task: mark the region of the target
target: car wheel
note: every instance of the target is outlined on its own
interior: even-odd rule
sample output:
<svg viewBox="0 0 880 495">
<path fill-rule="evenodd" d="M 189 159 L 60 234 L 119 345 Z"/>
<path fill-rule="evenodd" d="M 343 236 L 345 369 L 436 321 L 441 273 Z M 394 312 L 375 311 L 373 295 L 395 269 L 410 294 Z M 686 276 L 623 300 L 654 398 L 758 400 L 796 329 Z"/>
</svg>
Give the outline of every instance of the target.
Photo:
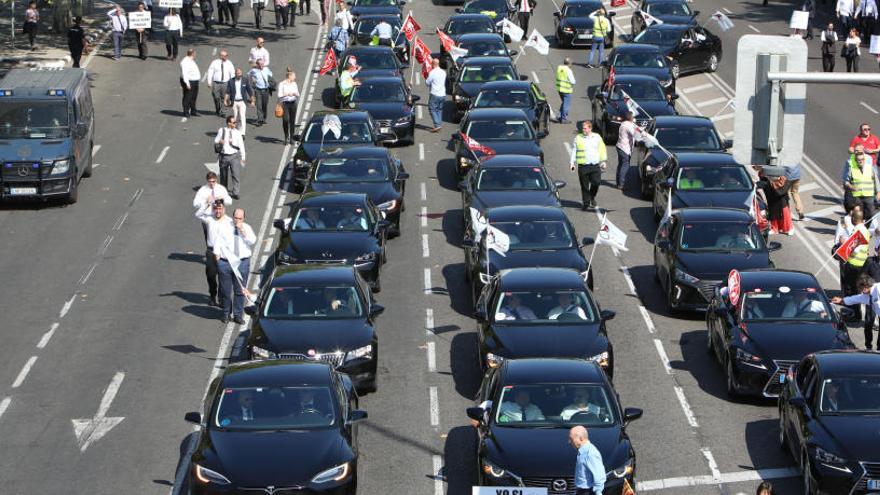
<svg viewBox="0 0 880 495">
<path fill-rule="evenodd" d="M 78 200 L 78 184 L 77 175 L 75 172 L 71 179 L 72 181 L 69 193 L 65 199 L 66 204 L 75 204 Z"/>
<path fill-rule="evenodd" d="M 94 151 L 94 145 L 90 142 L 88 154 L 88 163 L 87 167 L 83 171 L 82 177 L 91 177 L 93 169 L 93 161 L 92 154 Z"/>
<path fill-rule="evenodd" d="M 739 395 L 736 389 L 735 385 L 735 381 L 733 367 L 733 362 L 729 355 L 726 360 L 726 392 L 729 397 L 733 399 L 737 398 Z"/>
<path fill-rule="evenodd" d="M 549 123 L 549 113 L 545 112 L 543 119 L 543 123 L 542 124 L 543 130 L 549 134 L 550 130 Z"/>
<path fill-rule="evenodd" d="M 718 67 L 718 57 L 716 53 L 712 53 L 708 59 L 707 64 L 707 71 L 710 72 L 716 72 Z"/>
<path fill-rule="evenodd" d="M 670 68 L 673 78 L 676 79 L 680 76 L 680 65 L 677 61 L 673 61 L 671 66 Z"/>
</svg>

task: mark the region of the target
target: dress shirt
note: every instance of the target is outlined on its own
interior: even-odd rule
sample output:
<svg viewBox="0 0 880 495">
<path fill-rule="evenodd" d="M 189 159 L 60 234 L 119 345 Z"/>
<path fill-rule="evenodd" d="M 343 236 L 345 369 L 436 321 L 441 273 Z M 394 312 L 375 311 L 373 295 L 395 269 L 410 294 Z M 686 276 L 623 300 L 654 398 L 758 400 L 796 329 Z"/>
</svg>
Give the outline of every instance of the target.
<svg viewBox="0 0 880 495">
<path fill-rule="evenodd" d="M 207 247 L 213 250 L 213 239 L 210 234 L 211 230 L 214 228 L 215 224 L 226 222 L 232 225 L 232 218 L 225 215 L 218 219 L 214 217 L 210 207 L 198 209 L 195 215 L 207 228 L 208 234 L 206 241 Z"/>
<path fill-rule="evenodd" d="M 860 37 L 856 36 L 850 36 L 846 38 L 845 43 L 846 45 L 850 45 L 855 46 L 857 56 L 860 56 L 860 49 L 859 47 L 861 43 L 861 41 Z"/>
<path fill-rule="evenodd" d="M 532 9 L 529 5 L 529 0 L 519 0 L 519 5 L 518 12 L 525 13 L 530 13 Z"/>
<path fill-rule="evenodd" d="M 574 404 L 574 403 L 565 407 L 560 413 L 560 418 L 563 420 L 568 421 L 575 415 L 579 413 L 589 413 L 598 416 L 601 411 L 600 407 L 594 404 L 589 403 L 582 405 Z"/>
<path fill-rule="evenodd" d="M 606 480 L 606 472 L 601 455 L 596 447 L 591 442 L 587 442 L 578 449 L 575 471 L 575 487 L 578 489 L 592 489 L 594 494 L 602 494 Z"/>
<path fill-rule="evenodd" d="M 831 33 L 829 33 L 826 31 L 822 31 L 820 37 L 821 41 L 824 42 L 836 42 L 838 41 L 838 37 L 836 31 Z"/>
<path fill-rule="evenodd" d="M 621 122 L 619 129 L 619 138 L 616 147 L 627 155 L 631 155 L 633 145 L 639 132 L 638 128 L 634 122 L 628 121 Z"/>
<path fill-rule="evenodd" d="M 183 27 L 181 19 L 178 15 L 166 15 L 163 20 L 163 25 L 167 31 L 178 31 L 181 36 L 183 35 Z"/>
<path fill-rule="evenodd" d="M 277 88 L 278 92 L 278 96 L 282 102 L 292 102 L 297 100 L 300 95 L 297 82 L 295 81 L 289 81 L 286 79 L 279 83 Z"/>
<path fill-rule="evenodd" d="M 107 13 L 111 19 L 112 27 L 113 32 L 125 32 L 128 28 L 128 24 L 127 19 L 125 15 L 117 15 L 116 8 Z"/>
<path fill-rule="evenodd" d="M 205 76 L 206 81 L 209 83 L 226 83 L 234 76 L 235 72 L 234 64 L 228 60 L 224 61 L 218 58 L 212 61 L 207 70 Z"/>
<path fill-rule="evenodd" d="M 233 100 L 236 101 L 243 101 L 243 97 L 241 88 L 242 86 L 242 79 L 240 78 L 235 80 L 234 84 L 235 92 L 234 90 Z"/>
<path fill-rule="evenodd" d="M 836 7 L 836 14 L 839 16 L 852 16 L 854 9 L 854 4 L 853 0 L 838 0 Z"/>
<path fill-rule="evenodd" d="M 790 301 L 786 303 L 781 316 L 784 318 L 794 318 L 799 314 L 808 312 L 811 313 L 820 314 L 826 311 L 826 307 L 822 302 L 815 300 L 805 300 L 799 303 L 795 301 Z"/>
<path fill-rule="evenodd" d="M 214 141 L 215 143 L 219 143 L 222 138 L 225 141 L 223 145 L 222 155 L 232 155 L 236 153 L 241 153 L 241 160 L 246 161 L 246 154 L 244 142 L 241 133 L 238 129 L 231 129 L 227 127 L 223 127 L 219 129 Z"/>
<path fill-rule="evenodd" d="M 257 59 L 262 59 L 264 67 L 269 67 L 270 56 L 268 50 L 264 47 L 260 48 L 254 47 L 250 49 L 248 62 L 251 64 L 255 64 Z"/>
<path fill-rule="evenodd" d="M 185 82 L 194 81 L 199 81 L 201 78 L 201 74 L 199 69 L 195 61 L 192 57 L 186 56 L 188 57 L 184 57 L 180 63 L 181 71 L 181 77 Z"/>
<path fill-rule="evenodd" d="M 342 10 L 336 13 L 335 19 L 343 21 L 341 27 L 349 31 L 353 30 L 354 22 L 351 12 L 347 8 L 346 10 Z"/>
<path fill-rule="evenodd" d="M 446 81 L 447 75 L 445 71 L 439 67 L 431 70 L 428 75 L 424 83 L 429 87 L 430 95 L 446 98 Z"/>
<path fill-rule="evenodd" d="M 377 36 L 381 39 L 390 39 L 392 36 L 392 26 L 385 21 L 381 21 L 374 27 L 370 34 L 372 36 Z"/>
<path fill-rule="evenodd" d="M 496 320 L 536 320 L 537 317 L 533 310 L 525 306 L 519 305 L 515 309 L 506 306 L 502 307 L 496 315 Z"/>
<path fill-rule="evenodd" d="M 499 412 L 499 420 L 502 422 L 541 421 L 546 420 L 540 409 L 535 404 L 529 404 L 522 406 L 515 402 L 502 402 Z"/>
<path fill-rule="evenodd" d="M 871 305 L 875 315 L 880 314 L 880 283 L 875 283 L 870 289 L 869 293 L 865 294 L 861 294 L 851 295 L 843 298 L 843 303 L 848 306 L 859 304 Z"/>
<path fill-rule="evenodd" d="M 584 135 L 588 140 L 585 154 L 586 164 L 594 165 L 606 161 L 607 157 L 607 151 L 605 148 L 605 144 L 600 135 L 592 131 L 589 136 Z M 577 147 L 577 137 L 576 135 L 571 144 L 571 150 L 570 165 L 574 167 L 577 163 L 576 161 Z"/>
<path fill-rule="evenodd" d="M 246 223 L 242 224 L 241 233 L 235 228 L 232 219 L 228 222 L 216 222 L 210 227 L 208 237 L 210 245 L 214 246 L 214 253 L 227 261 L 232 261 L 230 257 L 240 260 L 250 258 L 256 241 L 256 236 L 252 228 Z"/>
<path fill-rule="evenodd" d="M 203 208 L 205 206 L 212 207 L 215 200 L 222 200 L 226 206 L 230 206 L 233 203 L 226 187 L 218 183 L 212 188 L 207 185 L 204 185 L 200 187 L 195 196 L 193 202 L 193 207 L 197 209 Z"/>
<path fill-rule="evenodd" d="M 269 88 L 269 78 L 272 77 L 272 73 L 270 69 L 265 66 L 261 69 L 254 68 L 249 71 L 249 75 L 256 89 L 265 90 Z"/>
</svg>

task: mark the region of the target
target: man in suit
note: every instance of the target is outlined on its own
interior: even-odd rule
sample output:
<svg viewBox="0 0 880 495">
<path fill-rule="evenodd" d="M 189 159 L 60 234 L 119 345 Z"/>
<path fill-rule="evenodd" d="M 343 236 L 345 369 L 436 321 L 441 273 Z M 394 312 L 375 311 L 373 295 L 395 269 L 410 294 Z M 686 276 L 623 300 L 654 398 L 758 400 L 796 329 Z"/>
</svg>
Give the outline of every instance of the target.
<svg viewBox="0 0 880 495">
<path fill-rule="evenodd" d="M 239 130 L 244 137 L 246 133 L 246 105 L 250 104 L 253 108 L 254 104 L 254 91 L 251 85 L 249 78 L 244 78 L 240 68 L 235 68 L 235 77 L 228 81 L 225 96 L 225 106 L 232 106 L 233 113 L 232 114 L 236 119 Z"/>
</svg>

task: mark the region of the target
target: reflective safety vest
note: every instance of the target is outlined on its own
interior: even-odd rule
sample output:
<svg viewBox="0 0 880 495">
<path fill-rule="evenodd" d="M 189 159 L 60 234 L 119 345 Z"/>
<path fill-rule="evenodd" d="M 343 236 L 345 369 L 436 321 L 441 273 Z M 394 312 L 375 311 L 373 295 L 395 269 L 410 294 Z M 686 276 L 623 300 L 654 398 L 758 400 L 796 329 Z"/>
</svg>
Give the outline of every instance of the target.
<svg viewBox="0 0 880 495">
<path fill-rule="evenodd" d="M 692 179 L 685 177 L 679 178 L 678 189 L 702 189 L 704 186 L 703 182 L 698 178 Z"/>
<path fill-rule="evenodd" d="M 865 228 L 864 224 L 857 225 L 857 230 L 861 231 L 863 236 L 865 237 L 868 242 L 857 247 L 851 252 L 850 256 L 847 260 L 847 263 L 857 268 L 861 268 L 866 262 L 869 252 L 869 247 L 871 243 L 871 233 Z"/>
<path fill-rule="evenodd" d="M 556 74 L 556 88 L 557 92 L 562 93 L 569 94 L 573 92 L 573 89 L 569 77 L 569 71 L 568 67 L 564 65 L 560 65 L 557 69 Z"/>
<path fill-rule="evenodd" d="M 850 160 L 850 169 L 851 183 L 853 186 L 852 196 L 857 197 L 870 197 L 875 194 L 874 185 L 873 166 L 868 166 L 868 173 L 863 173 L 860 167 L 853 156 Z"/>
<path fill-rule="evenodd" d="M 607 18 L 603 16 L 595 16 L 594 23 L 592 33 L 593 38 L 599 37 L 604 38 L 608 33 L 610 29 L 609 22 Z"/>
<path fill-rule="evenodd" d="M 348 97 L 351 93 L 353 89 L 354 85 L 354 79 L 349 70 L 347 69 L 340 74 L 339 82 L 341 95 L 344 97 Z"/>
</svg>

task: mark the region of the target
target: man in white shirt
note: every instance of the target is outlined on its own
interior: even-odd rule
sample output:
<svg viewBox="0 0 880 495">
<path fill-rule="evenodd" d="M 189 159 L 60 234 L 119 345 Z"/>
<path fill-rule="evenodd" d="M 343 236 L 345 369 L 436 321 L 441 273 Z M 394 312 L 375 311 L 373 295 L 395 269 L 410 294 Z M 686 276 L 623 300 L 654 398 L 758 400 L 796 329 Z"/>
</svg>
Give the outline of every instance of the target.
<svg viewBox="0 0 880 495">
<path fill-rule="evenodd" d="M 383 19 L 373 28 L 370 34 L 371 37 L 378 37 L 379 45 L 392 46 L 392 28 L 390 24 Z"/>
<path fill-rule="evenodd" d="M 254 12 L 255 26 L 256 30 L 260 30 L 261 28 L 262 13 L 266 6 L 268 0 L 251 0 L 251 6 Z"/>
<path fill-rule="evenodd" d="M 634 120 L 634 114 L 631 112 L 627 112 L 624 120 L 621 124 L 619 130 L 619 137 L 616 145 L 618 157 L 618 164 L 616 174 L 616 185 L 617 189 L 622 190 L 625 188 L 627 175 L 630 167 L 630 160 L 632 152 L 636 139 L 640 132 Z"/>
<path fill-rule="evenodd" d="M 215 106 L 215 114 L 220 117 L 226 97 L 228 81 L 235 76 L 235 68 L 233 63 L 228 60 L 228 54 L 227 50 L 223 49 L 219 53 L 219 57 L 211 62 L 205 74 L 205 80 L 210 87 Z"/>
<path fill-rule="evenodd" d="M 785 305 L 782 312 L 782 318 L 788 318 L 805 317 L 811 314 L 815 314 L 822 318 L 827 318 L 828 314 L 825 305 L 820 300 L 808 298 L 808 293 L 799 290 Z"/>
<path fill-rule="evenodd" d="M 534 0 L 517 0 L 517 13 L 519 26 L 528 34 L 529 21 L 534 7 Z"/>
<path fill-rule="evenodd" d="M 256 46 L 250 49 L 248 61 L 251 66 L 255 68 L 257 59 L 263 59 L 263 67 L 269 67 L 270 57 L 268 50 L 264 46 L 265 42 L 261 36 L 256 39 Z"/>
<path fill-rule="evenodd" d="M 187 50 L 187 54 L 180 63 L 181 73 L 180 83 L 183 91 L 182 103 L 183 109 L 183 113 L 185 117 L 194 117 L 198 116 L 196 105 L 201 74 L 195 60 L 196 51 L 192 48 Z"/>
<path fill-rule="evenodd" d="M 326 229 L 326 224 L 320 217 L 320 211 L 315 208 L 306 209 L 304 216 L 301 211 L 297 219 L 294 230 L 322 230 Z"/>
<path fill-rule="evenodd" d="M 838 0 L 836 4 L 835 11 L 838 18 L 839 25 L 843 32 L 844 38 L 853 26 L 852 18 L 855 10 L 853 0 Z"/>
<path fill-rule="evenodd" d="M 537 421 L 544 421 L 545 417 L 539 407 L 530 402 L 530 395 L 527 390 L 519 389 L 514 392 L 514 402 L 502 402 L 499 408 L 498 422 L 503 423 L 514 422 Z"/>
<path fill-rule="evenodd" d="M 580 306 L 575 298 L 574 294 L 568 293 L 561 293 L 558 297 L 559 305 L 550 310 L 548 314 L 548 319 L 553 320 L 559 319 L 562 314 L 568 314 L 575 315 L 582 320 L 587 320 L 586 314 Z"/>
<path fill-rule="evenodd" d="M 447 75 L 445 71 L 439 67 L 439 60 L 435 58 L 431 61 L 432 68 L 424 82 L 429 89 L 429 99 L 428 104 L 433 124 L 431 132 L 435 133 L 439 132 L 441 128 L 443 107 L 446 99 L 446 81 Z"/>
<path fill-rule="evenodd" d="M 843 297 L 834 297 L 830 299 L 833 304 L 843 304 L 849 306 L 863 304 L 871 306 L 874 315 L 880 315 L 880 283 L 876 283 L 874 279 L 867 274 L 862 274 L 857 278 L 856 287 L 859 293 Z M 872 349 L 873 324 L 865 325 L 865 345 L 868 350 Z M 877 348 L 880 349 L 880 337 L 878 337 L 877 344 Z"/>
<path fill-rule="evenodd" d="M 210 170 L 206 175 L 206 184 L 200 187 L 197 191 L 193 200 L 193 208 L 196 209 L 196 216 L 199 217 L 199 211 L 202 211 L 205 215 L 210 216 L 212 207 L 218 199 L 226 206 L 232 205 L 232 199 L 225 186 L 218 184 L 218 175 Z M 205 229 L 205 236 L 207 242 L 207 229 Z"/>
<path fill-rule="evenodd" d="M 574 416 L 579 413 L 585 413 L 598 417 L 602 409 L 597 405 L 589 402 L 589 391 L 585 388 L 579 388 L 574 391 L 573 403 L 564 407 L 560 414 L 561 419 L 568 422 Z"/>
<path fill-rule="evenodd" d="M 201 221 L 205 234 L 206 245 L 205 264 L 205 273 L 209 291 L 210 305 L 217 307 L 220 306 L 217 299 L 218 293 L 218 277 L 219 273 L 218 262 L 214 252 L 213 241 L 208 234 L 216 222 L 224 222 L 231 223 L 232 221 L 229 217 L 225 215 L 225 205 L 223 199 L 215 199 L 210 205 L 197 209 L 195 216 Z M 215 187 L 223 187 L 219 185 Z"/>
<path fill-rule="evenodd" d="M 122 43 L 125 31 L 128 29 L 128 21 L 124 10 L 118 4 L 116 8 L 108 12 L 111 22 L 112 35 L 114 46 L 114 60 L 119 60 L 121 56 Z"/>
<path fill-rule="evenodd" d="M 226 120 L 227 126 L 219 129 L 214 141 L 219 157 L 220 181 L 223 186 L 228 188 L 232 198 L 238 200 L 240 191 L 240 178 L 241 170 L 246 164 L 246 151 L 241 132 L 236 127 L 236 117 L 228 116 Z"/>
<path fill-rule="evenodd" d="M 217 222 L 212 225 L 209 234 L 209 240 L 212 244 L 214 255 L 218 262 L 220 291 L 223 313 L 222 322 L 227 323 L 231 314 L 234 322 L 238 324 L 244 324 L 243 313 L 245 297 L 250 268 L 249 263 L 256 240 L 256 236 L 251 226 L 244 222 L 246 214 L 242 208 L 236 208 L 233 213 L 232 223 Z"/>
</svg>

